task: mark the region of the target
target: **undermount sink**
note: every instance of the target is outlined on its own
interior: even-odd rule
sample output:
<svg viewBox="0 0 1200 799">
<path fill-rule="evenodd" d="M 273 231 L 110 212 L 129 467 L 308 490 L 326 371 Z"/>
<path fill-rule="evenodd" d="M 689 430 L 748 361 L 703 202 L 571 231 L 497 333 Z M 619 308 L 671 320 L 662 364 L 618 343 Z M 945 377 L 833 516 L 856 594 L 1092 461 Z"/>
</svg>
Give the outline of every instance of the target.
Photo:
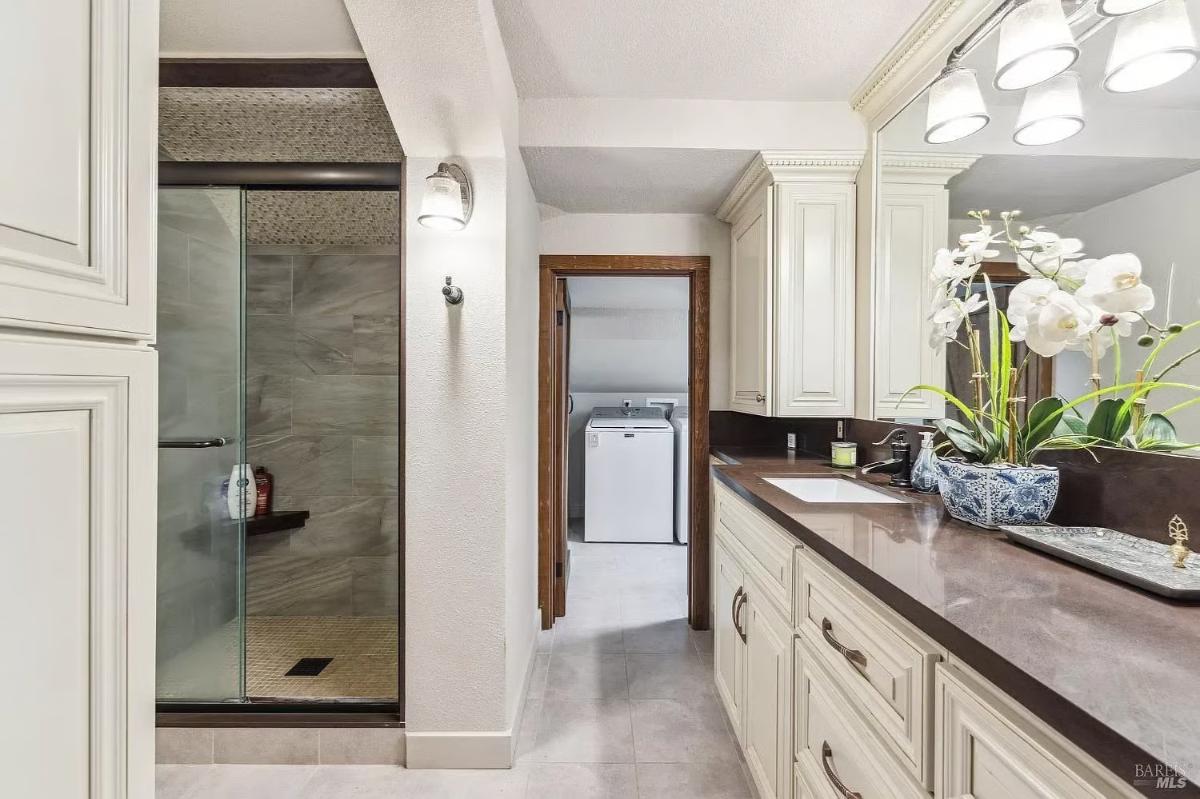
<svg viewBox="0 0 1200 799">
<path fill-rule="evenodd" d="M 905 502 L 876 489 L 848 479 L 833 477 L 787 477 L 785 478 L 764 478 L 766 482 L 805 502 L 814 503 L 860 503 L 901 504 Z"/>
</svg>

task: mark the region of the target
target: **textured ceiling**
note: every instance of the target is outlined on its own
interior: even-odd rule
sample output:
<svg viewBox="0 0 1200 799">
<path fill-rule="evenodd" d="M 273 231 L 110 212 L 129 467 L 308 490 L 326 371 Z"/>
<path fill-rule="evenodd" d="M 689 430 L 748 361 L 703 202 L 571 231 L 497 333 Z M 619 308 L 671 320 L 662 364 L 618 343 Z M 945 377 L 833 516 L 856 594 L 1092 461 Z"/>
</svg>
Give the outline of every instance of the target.
<svg viewBox="0 0 1200 799">
<path fill-rule="evenodd" d="M 761 100 L 845 100 L 929 3 L 923 0 L 651 0 L 493 0 L 518 92 L 523 97 L 600 97 Z"/>
<path fill-rule="evenodd" d="M 538 202 L 572 213 L 713 213 L 754 156 L 756 151 L 651 148 L 530 147 L 521 149 Z"/>
<path fill-rule="evenodd" d="M 342 0 L 161 0 L 160 52 L 164 56 L 253 57 L 338 57 L 361 56 L 362 50 Z"/>
<path fill-rule="evenodd" d="M 951 218 L 965 218 L 968 210 L 988 208 L 995 217 L 1001 210 L 1020 209 L 1025 219 L 1034 220 L 1049 216 L 1086 210 L 1200 169 L 1200 161 L 1185 159 L 1076 156 L 1028 156 L 988 155 L 979 159 L 970 170 L 955 177 L 949 184 Z"/>
<path fill-rule="evenodd" d="M 581 277 L 567 279 L 567 288 L 572 308 L 625 309 L 657 309 L 688 310 L 690 302 L 690 283 L 685 277 Z"/>
</svg>

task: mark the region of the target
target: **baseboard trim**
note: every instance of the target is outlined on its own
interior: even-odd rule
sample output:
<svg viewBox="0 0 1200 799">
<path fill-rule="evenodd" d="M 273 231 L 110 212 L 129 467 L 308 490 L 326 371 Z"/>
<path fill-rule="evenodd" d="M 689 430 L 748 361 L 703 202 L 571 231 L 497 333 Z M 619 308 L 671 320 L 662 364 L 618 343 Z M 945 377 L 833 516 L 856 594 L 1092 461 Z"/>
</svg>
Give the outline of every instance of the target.
<svg viewBox="0 0 1200 799">
<path fill-rule="evenodd" d="M 506 769 L 512 767 L 515 737 L 513 729 L 493 732 L 406 732 L 406 766 L 411 769 Z"/>
<path fill-rule="evenodd" d="M 537 659 L 537 643 L 540 630 L 540 612 L 535 608 L 533 634 L 529 644 L 529 657 L 519 697 L 510 727 L 502 731 L 466 732 L 455 731 L 425 732 L 406 730 L 406 766 L 410 769 L 507 769 L 514 765 L 524 709 Z"/>
</svg>

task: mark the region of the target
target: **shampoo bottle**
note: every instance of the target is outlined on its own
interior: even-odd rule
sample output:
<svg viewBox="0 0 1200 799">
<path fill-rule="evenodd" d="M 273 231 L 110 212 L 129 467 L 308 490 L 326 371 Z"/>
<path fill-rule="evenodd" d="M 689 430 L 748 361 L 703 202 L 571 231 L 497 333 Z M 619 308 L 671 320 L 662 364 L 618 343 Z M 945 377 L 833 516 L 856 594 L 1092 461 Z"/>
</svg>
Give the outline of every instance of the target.
<svg viewBox="0 0 1200 799">
<path fill-rule="evenodd" d="M 248 463 L 235 464 L 230 474 L 226 499 L 230 519 L 252 518 L 255 514 L 257 499 L 257 492 L 252 468 Z"/>
<path fill-rule="evenodd" d="M 926 493 L 935 493 L 939 492 L 937 458 L 934 449 L 933 432 L 920 432 L 922 440 L 921 448 L 912 470 L 912 484 L 916 490 Z"/>
</svg>

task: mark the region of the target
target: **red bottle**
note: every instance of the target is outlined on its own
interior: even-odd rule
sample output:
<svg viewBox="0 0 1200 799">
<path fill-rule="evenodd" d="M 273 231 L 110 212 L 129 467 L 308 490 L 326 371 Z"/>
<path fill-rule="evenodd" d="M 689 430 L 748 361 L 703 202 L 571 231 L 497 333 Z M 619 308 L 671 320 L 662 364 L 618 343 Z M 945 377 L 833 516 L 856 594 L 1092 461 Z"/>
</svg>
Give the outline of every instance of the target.
<svg viewBox="0 0 1200 799">
<path fill-rule="evenodd" d="M 274 477 L 264 466 L 255 467 L 256 505 L 255 515 L 261 516 L 270 512 L 273 496 Z"/>
</svg>

